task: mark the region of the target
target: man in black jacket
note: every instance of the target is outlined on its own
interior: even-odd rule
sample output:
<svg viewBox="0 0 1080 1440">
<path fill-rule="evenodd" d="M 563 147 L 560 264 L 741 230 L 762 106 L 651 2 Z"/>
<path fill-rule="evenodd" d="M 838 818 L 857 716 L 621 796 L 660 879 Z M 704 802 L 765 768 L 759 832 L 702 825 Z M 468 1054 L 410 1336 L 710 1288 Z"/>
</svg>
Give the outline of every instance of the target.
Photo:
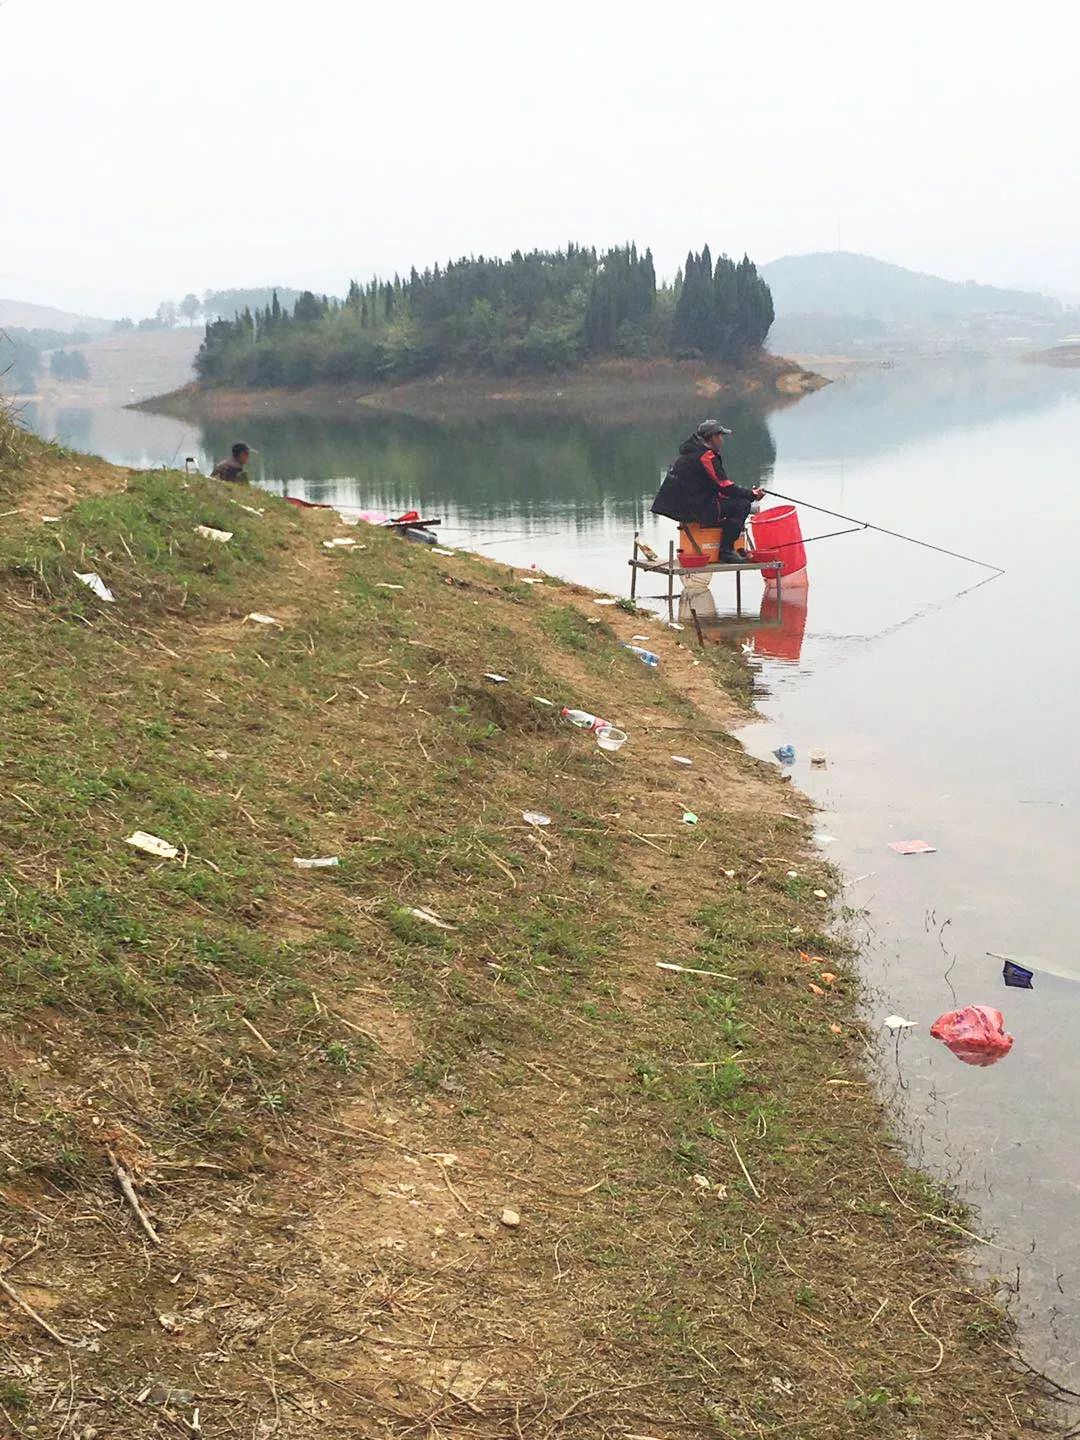
<svg viewBox="0 0 1080 1440">
<path fill-rule="evenodd" d="M 671 518 L 681 523 L 693 523 L 722 528 L 720 563 L 740 563 L 744 558 L 733 547 L 745 525 L 752 504 L 766 493 L 760 488 L 748 489 L 736 485 L 727 477 L 721 454 L 724 438 L 733 432 L 714 420 L 707 420 L 680 446 L 679 453 L 670 466 L 651 508 L 653 513 Z"/>
</svg>

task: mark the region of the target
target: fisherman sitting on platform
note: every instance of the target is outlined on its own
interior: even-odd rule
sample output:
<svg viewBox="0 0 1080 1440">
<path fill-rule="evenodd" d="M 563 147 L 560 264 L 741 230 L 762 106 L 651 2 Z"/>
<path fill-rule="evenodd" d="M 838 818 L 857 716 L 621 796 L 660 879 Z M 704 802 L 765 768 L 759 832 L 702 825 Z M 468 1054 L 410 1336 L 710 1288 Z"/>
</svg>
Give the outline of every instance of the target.
<svg viewBox="0 0 1080 1440">
<path fill-rule="evenodd" d="M 651 508 L 653 513 L 673 519 L 684 525 L 720 527 L 722 531 L 718 561 L 723 564 L 738 564 L 747 558 L 734 548 L 742 532 L 752 505 L 765 494 L 761 488 L 748 489 L 735 484 L 726 475 L 721 454 L 724 438 L 734 433 L 714 420 L 705 420 L 680 447 L 678 455 L 672 463 Z"/>
</svg>

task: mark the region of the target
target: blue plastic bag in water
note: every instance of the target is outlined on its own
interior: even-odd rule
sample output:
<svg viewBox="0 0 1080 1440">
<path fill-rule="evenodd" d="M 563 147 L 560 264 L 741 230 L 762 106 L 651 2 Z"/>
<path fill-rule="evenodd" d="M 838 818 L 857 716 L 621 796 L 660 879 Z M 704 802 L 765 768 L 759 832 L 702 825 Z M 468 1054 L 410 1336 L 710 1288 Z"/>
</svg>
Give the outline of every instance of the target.
<svg viewBox="0 0 1080 1440">
<path fill-rule="evenodd" d="M 1033 989 L 1033 971 L 1006 959 L 1003 966 L 1002 974 L 1005 985 L 1014 988 Z"/>
<path fill-rule="evenodd" d="M 796 757 L 796 753 L 794 747 L 789 744 L 778 747 L 773 753 L 782 764 L 789 764 L 793 763 Z"/>
</svg>

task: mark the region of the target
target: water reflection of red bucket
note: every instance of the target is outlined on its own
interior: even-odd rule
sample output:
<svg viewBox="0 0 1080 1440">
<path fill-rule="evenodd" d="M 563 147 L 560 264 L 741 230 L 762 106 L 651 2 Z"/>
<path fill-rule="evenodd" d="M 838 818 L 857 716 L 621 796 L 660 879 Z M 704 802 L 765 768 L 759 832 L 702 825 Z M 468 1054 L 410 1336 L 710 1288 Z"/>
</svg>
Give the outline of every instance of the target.
<svg viewBox="0 0 1080 1440">
<path fill-rule="evenodd" d="M 756 561 L 780 560 L 781 574 L 785 584 L 801 575 L 805 577 L 806 557 L 797 513 L 793 504 L 769 508 L 750 518 Z M 765 575 L 767 585 L 770 578 Z"/>
<path fill-rule="evenodd" d="M 755 655 L 794 664 L 800 660 L 806 625 L 808 592 L 804 587 L 792 595 L 785 586 L 781 601 L 774 587 L 767 586 L 761 600 L 760 615 L 762 628 L 752 631 Z"/>
</svg>

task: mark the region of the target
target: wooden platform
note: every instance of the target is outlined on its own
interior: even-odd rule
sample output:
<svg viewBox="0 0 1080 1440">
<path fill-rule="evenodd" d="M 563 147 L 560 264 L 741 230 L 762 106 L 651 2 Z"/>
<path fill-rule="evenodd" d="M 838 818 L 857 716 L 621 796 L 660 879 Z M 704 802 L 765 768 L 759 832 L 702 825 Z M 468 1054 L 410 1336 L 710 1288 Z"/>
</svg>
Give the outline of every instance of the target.
<svg viewBox="0 0 1080 1440">
<path fill-rule="evenodd" d="M 670 541 L 668 558 L 664 560 L 643 558 L 639 534 L 635 532 L 633 553 L 628 563 L 631 570 L 630 600 L 636 600 L 638 572 L 654 573 L 667 576 L 667 592 L 657 598 L 667 598 L 669 619 L 674 619 L 675 583 L 676 577 L 733 573 L 736 578 L 736 613 L 741 616 L 741 577 L 744 572 L 768 573 L 775 580 L 778 603 L 782 603 L 782 567 L 780 561 L 705 564 L 698 566 L 684 566 L 678 562 L 674 541 Z"/>
</svg>

